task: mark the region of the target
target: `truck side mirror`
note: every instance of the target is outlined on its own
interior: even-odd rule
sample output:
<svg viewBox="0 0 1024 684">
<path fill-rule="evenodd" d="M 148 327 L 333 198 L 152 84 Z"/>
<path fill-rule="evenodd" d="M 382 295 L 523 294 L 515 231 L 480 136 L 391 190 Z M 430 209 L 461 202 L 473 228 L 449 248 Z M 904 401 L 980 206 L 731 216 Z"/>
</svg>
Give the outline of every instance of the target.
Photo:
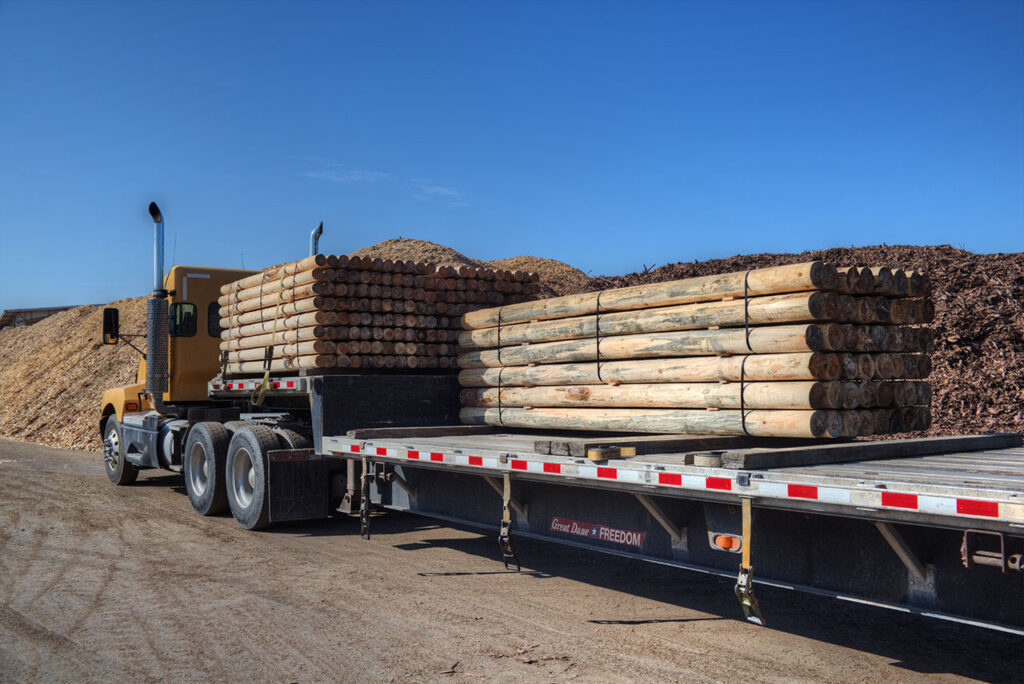
<svg viewBox="0 0 1024 684">
<path fill-rule="evenodd" d="M 119 338 L 119 309 L 107 307 L 103 311 L 102 343 L 106 345 L 117 345 Z"/>
</svg>

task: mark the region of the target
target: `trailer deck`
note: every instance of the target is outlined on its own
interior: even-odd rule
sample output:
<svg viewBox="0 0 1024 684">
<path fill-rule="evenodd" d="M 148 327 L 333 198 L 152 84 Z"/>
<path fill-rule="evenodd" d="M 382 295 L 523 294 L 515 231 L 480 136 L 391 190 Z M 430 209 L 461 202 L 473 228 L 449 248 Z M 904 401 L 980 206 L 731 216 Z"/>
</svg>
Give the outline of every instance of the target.
<svg viewBox="0 0 1024 684">
<path fill-rule="evenodd" d="M 594 462 L 588 459 L 534 453 L 532 445 L 546 435 L 516 431 L 488 434 L 417 437 L 414 428 L 405 437 L 360 439 L 344 436 L 324 438 L 324 451 L 337 456 L 365 457 L 375 461 L 496 476 L 506 473 L 517 479 L 736 503 L 743 498 L 753 498 L 758 506 L 880 520 L 936 525 L 953 529 L 973 528 L 1012 533 L 1024 531 L 1024 446 L 932 455 L 748 471 L 686 464 L 703 452 L 652 454 Z"/>
<path fill-rule="evenodd" d="M 1024 530 L 1024 449 L 1020 435 L 989 435 L 954 438 L 933 453 L 921 455 L 917 443 L 929 440 L 892 440 L 884 442 L 815 443 L 814 456 L 796 460 L 835 459 L 821 451 L 845 450 L 847 461 L 764 468 L 727 467 L 730 455 L 745 453 L 749 460 L 783 449 L 764 448 L 765 440 L 748 440 L 751 448 L 738 450 L 730 443 L 724 449 L 696 448 L 684 452 L 650 453 L 601 461 L 539 452 L 538 444 L 566 439 L 565 434 L 524 430 L 478 429 L 447 425 L 436 428 L 422 427 L 348 430 L 345 434 L 324 434 L 317 450 L 322 454 L 444 470 L 498 476 L 509 473 L 513 478 L 596 488 L 607 488 L 734 503 L 744 498 L 756 499 L 756 506 L 940 526 L 953 529 L 972 528 L 1019 534 Z M 316 374 L 270 377 L 268 397 L 310 396 L 317 402 Z M 260 380 L 216 378 L 208 384 L 211 396 L 223 398 L 246 396 L 260 385 Z M 623 441 L 614 435 L 588 434 L 593 441 Z M 885 449 L 886 458 L 871 458 L 871 444 Z M 904 448 L 915 455 L 905 457 L 891 456 Z M 697 464 L 717 460 L 723 463 L 718 467 Z M 786 445 L 790 455 L 801 449 Z"/>
</svg>

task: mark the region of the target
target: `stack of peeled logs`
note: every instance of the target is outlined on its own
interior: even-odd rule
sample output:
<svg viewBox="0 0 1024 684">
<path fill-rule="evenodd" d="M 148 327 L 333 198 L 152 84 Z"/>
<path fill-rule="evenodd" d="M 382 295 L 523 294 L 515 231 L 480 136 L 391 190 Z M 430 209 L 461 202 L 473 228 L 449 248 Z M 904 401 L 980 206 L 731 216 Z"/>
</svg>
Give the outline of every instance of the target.
<svg viewBox="0 0 1024 684">
<path fill-rule="evenodd" d="M 820 261 L 579 294 L 482 310 L 464 314 L 458 342 L 463 423 L 527 428 L 792 437 L 850 437 L 924 430 L 930 426 L 930 357 L 934 333 L 925 326 L 935 318 L 927 274 L 882 267 L 834 267 Z"/>
<path fill-rule="evenodd" d="M 225 375 L 340 368 L 363 369 L 455 369 L 460 315 L 483 307 L 529 300 L 540 290 L 536 275 L 525 272 L 442 266 L 418 262 L 349 256 L 315 255 L 299 261 L 276 266 L 221 287 L 220 310 L 222 368 Z"/>
</svg>

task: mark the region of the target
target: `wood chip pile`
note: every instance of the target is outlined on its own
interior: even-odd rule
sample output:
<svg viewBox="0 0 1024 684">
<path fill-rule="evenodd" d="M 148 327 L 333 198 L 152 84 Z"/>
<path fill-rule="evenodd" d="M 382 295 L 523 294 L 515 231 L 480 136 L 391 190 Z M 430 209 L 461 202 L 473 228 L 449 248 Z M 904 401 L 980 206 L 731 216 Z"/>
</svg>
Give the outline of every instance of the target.
<svg viewBox="0 0 1024 684">
<path fill-rule="evenodd" d="M 349 369 L 402 370 L 455 368 L 459 316 L 483 307 L 524 302 L 534 298 L 540 289 L 536 275 L 527 272 L 437 265 L 429 263 L 343 255 L 335 256 L 316 255 L 296 262 L 276 266 L 221 287 L 222 362 L 226 376 L 320 369 Z"/>
<path fill-rule="evenodd" d="M 884 267 L 837 267 L 818 261 L 807 263 L 620 288 L 480 310 L 463 315 L 464 332 L 459 334 L 463 423 L 530 428 L 795 437 L 851 437 L 926 430 L 931 423 L 930 353 L 935 339 L 927 325 L 935 317 L 927 274 Z"/>
<path fill-rule="evenodd" d="M 0 437 L 40 443 L 62 448 L 96 450 L 101 448 L 99 425 L 101 395 L 108 389 L 135 383 L 140 355 L 127 345 L 103 345 L 101 339 L 103 307 L 81 306 L 58 313 L 30 326 L 0 329 Z M 145 331 L 146 299 L 141 297 L 111 302 L 108 306 L 119 308 L 122 331 L 128 334 Z"/>
</svg>

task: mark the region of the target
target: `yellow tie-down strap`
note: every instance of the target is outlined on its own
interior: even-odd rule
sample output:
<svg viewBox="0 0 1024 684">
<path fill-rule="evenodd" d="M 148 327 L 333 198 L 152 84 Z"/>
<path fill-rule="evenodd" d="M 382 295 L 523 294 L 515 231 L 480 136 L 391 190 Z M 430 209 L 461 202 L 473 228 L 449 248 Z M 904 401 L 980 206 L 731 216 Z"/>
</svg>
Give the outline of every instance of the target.
<svg viewBox="0 0 1024 684">
<path fill-rule="evenodd" d="M 741 498 L 742 526 L 742 538 L 741 561 L 740 569 L 735 588 L 735 593 L 740 603 L 747 621 L 763 626 L 765 624 L 752 584 L 753 568 L 751 564 L 752 532 L 752 504 L 750 498 Z"/>
<path fill-rule="evenodd" d="M 258 406 L 262 404 L 265 400 L 266 393 L 269 388 L 269 379 L 271 371 L 272 357 L 271 349 L 273 349 L 277 326 L 284 294 L 284 289 L 285 269 L 282 268 L 282 274 L 279 282 L 278 301 L 275 307 L 275 311 L 272 329 L 271 343 L 268 347 L 267 352 L 267 357 L 264 362 L 265 370 L 263 377 L 258 387 L 253 392 L 250 398 L 251 405 Z"/>
</svg>

